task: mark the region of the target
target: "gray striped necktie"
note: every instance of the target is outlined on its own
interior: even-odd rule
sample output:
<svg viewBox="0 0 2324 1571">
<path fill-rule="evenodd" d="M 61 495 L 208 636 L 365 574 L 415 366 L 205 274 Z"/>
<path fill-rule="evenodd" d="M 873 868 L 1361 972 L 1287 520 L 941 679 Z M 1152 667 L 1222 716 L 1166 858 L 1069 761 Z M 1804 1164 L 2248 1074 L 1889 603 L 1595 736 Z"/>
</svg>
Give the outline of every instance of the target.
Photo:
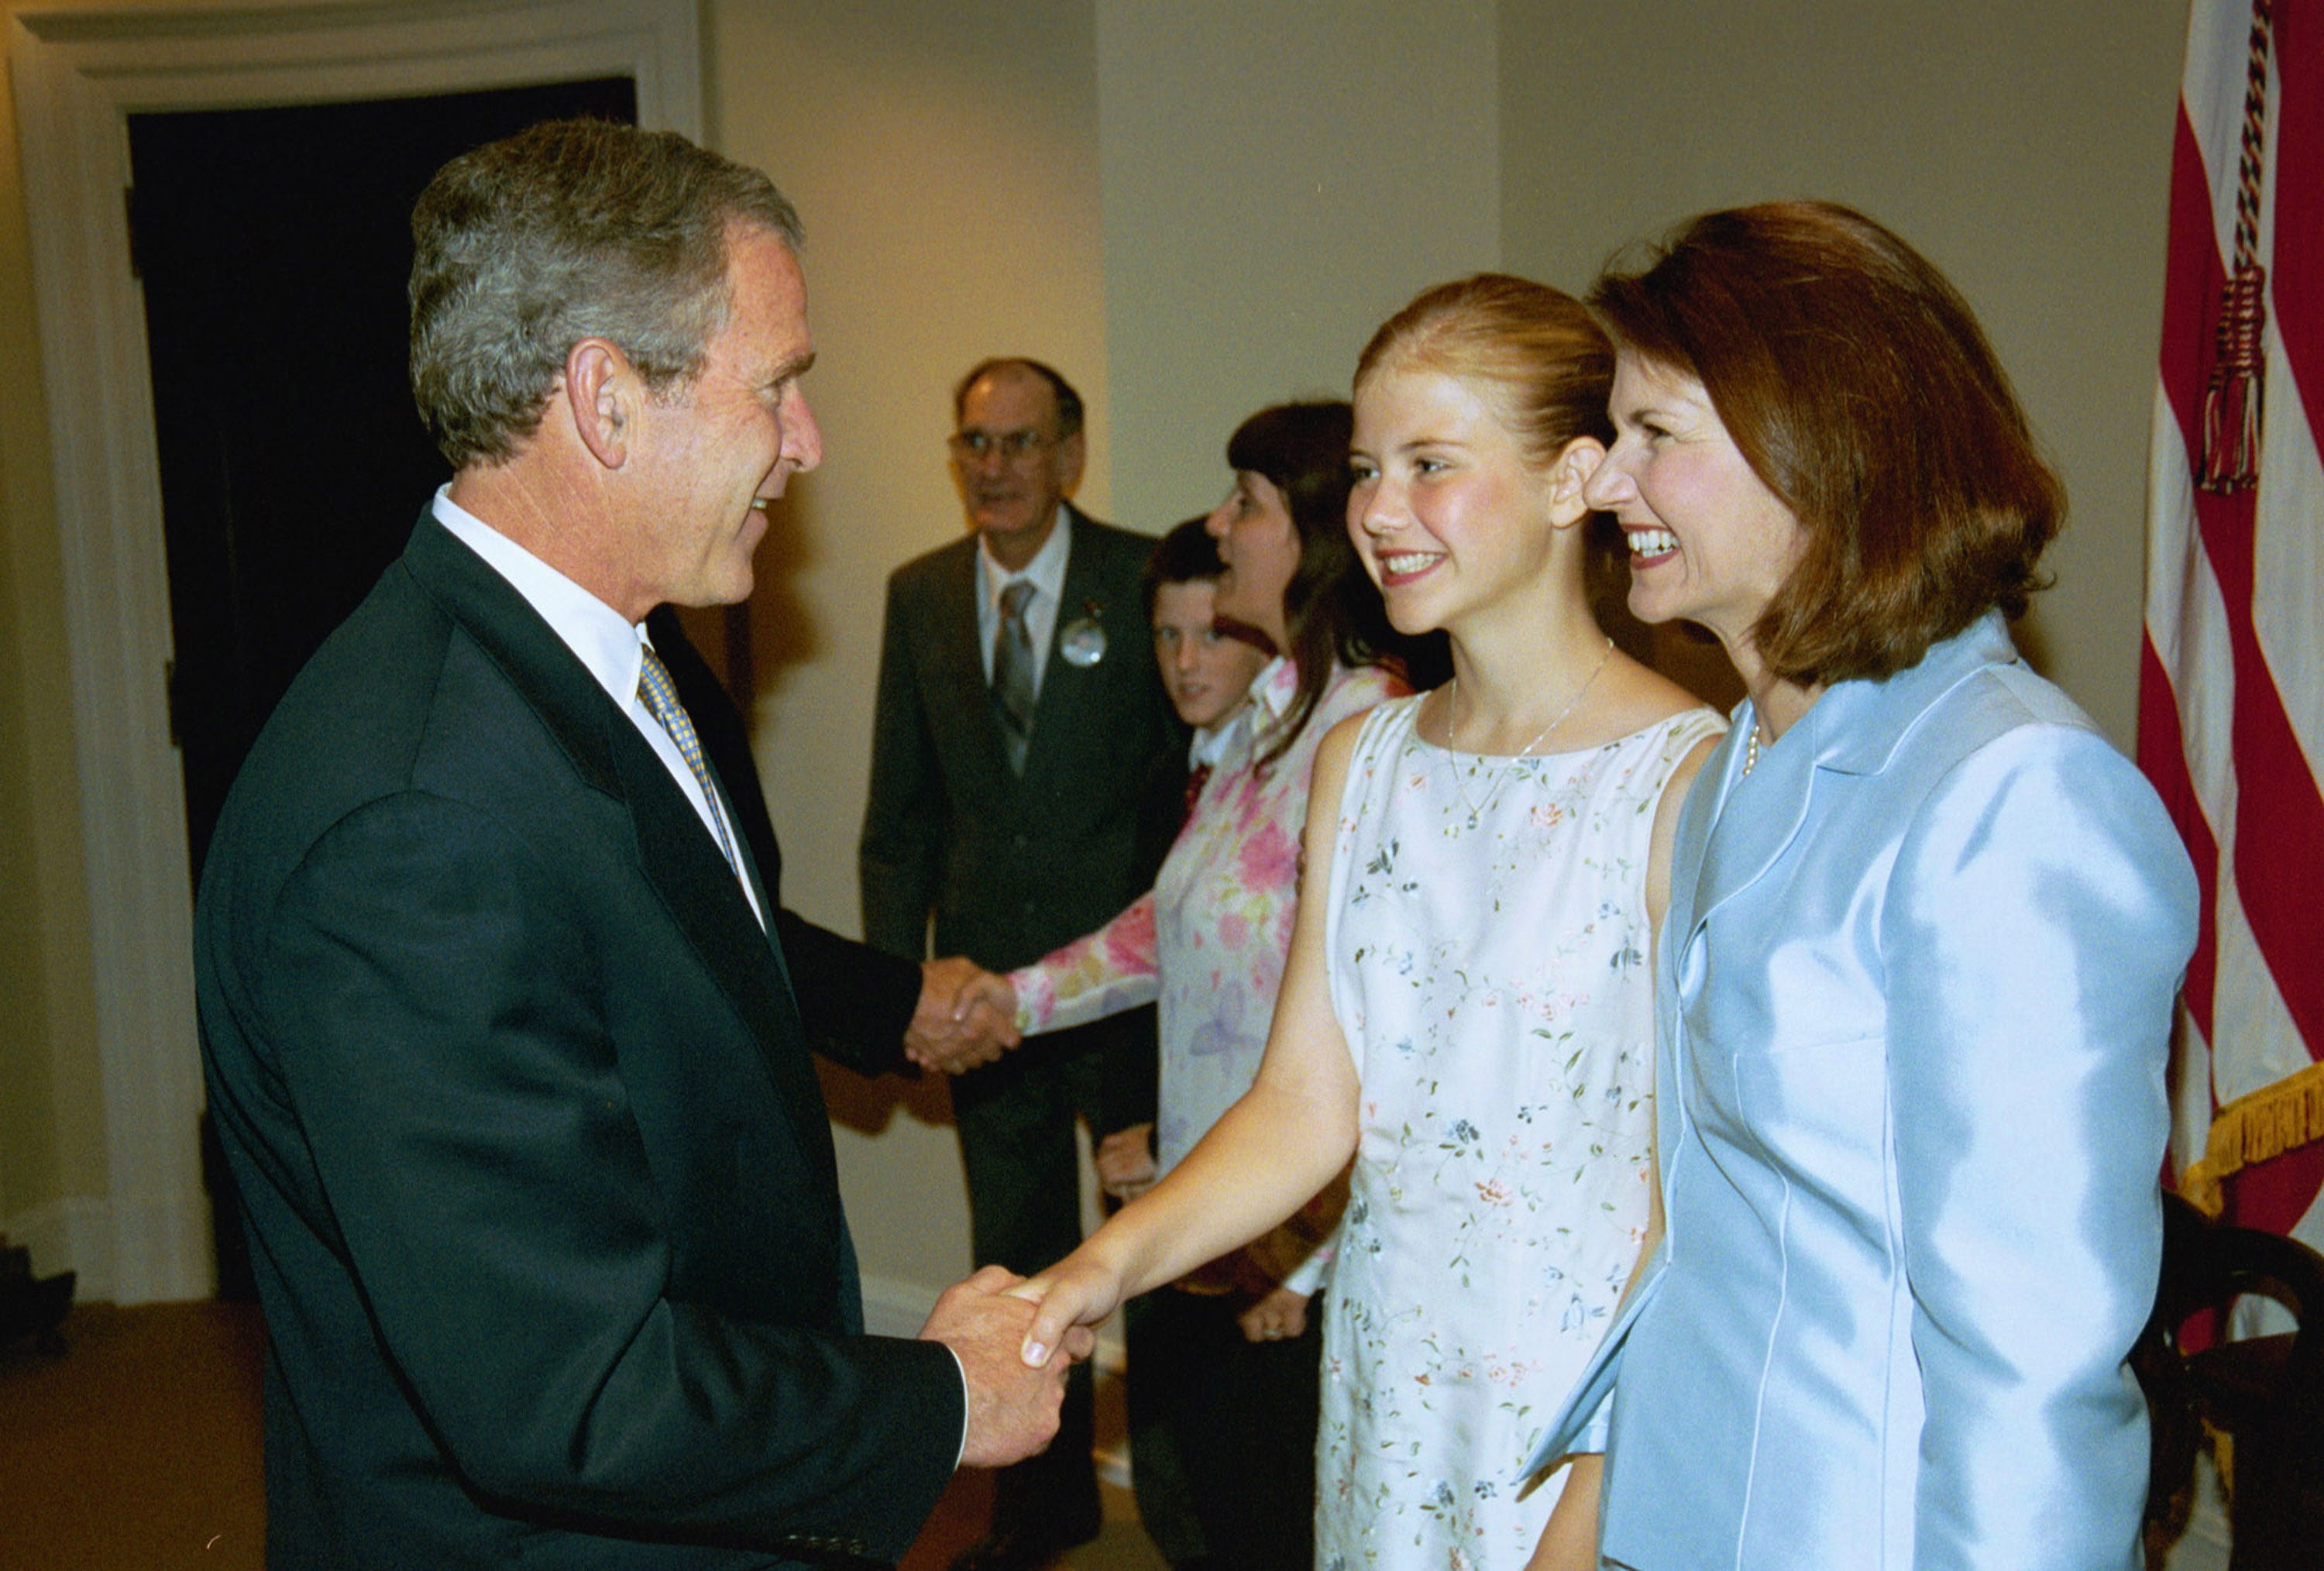
<svg viewBox="0 0 2324 1571">
<path fill-rule="evenodd" d="M 1023 774 L 1037 703 L 1034 656 L 1026 611 L 1036 587 L 1028 580 L 1018 579 L 1005 586 L 1000 595 L 1001 618 L 993 650 L 991 688 L 1001 724 L 1001 737 L 1012 772 Z"/>
</svg>

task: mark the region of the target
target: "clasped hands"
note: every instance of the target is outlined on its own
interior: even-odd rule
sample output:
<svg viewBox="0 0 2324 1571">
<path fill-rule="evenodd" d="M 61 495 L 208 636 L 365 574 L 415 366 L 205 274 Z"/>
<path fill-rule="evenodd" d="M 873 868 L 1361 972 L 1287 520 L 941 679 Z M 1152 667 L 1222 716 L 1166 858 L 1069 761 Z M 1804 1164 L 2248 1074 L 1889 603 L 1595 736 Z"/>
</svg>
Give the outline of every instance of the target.
<svg viewBox="0 0 2324 1571">
<path fill-rule="evenodd" d="M 986 1467 L 1005 1466 L 1045 1448 L 1057 1430 L 1065 1372 L 1070 1363 L 1087 1358 L 1094 1345 L 1093 1332 L 1081 1325 L 1064 1329 L 1050 1340 L 1065 1356 L 1053 1360 L 1027 1358 L 1022 1350 L 1038 1308 L 1015 1291 L 1025 1284 L 1000 1266 L 987 1266 L 941 1296 L 918 1337 L 946 1344 L 959 1362 L 966 1389 L 968 1409 L 962 1465 Z"/>
<path fill-rule="evenodd" d="M 955 1075 L 992 1061 L 1019 1044 L 1020 1037 L 1014 1023 L 1017 1005 L 1014 990 L 1004 976 L 986 971 L 962 956 L 922 962 L 923 987 L 904 1041 L 907 1056 L 920 1067 Z"/>
</svg>

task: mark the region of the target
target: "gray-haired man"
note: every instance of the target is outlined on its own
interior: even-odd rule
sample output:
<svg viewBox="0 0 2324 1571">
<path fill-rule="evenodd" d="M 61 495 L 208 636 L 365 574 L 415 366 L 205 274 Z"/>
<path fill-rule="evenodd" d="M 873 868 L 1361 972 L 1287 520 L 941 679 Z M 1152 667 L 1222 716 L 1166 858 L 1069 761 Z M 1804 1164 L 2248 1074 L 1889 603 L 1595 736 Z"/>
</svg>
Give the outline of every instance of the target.
<svg viewBox="0 0 2324 1571">
<path fill-rule="evenodd" d="M 780 911 L 775 846 L 748 771 L 688 651 L 656 651 L 643 624 L 659 605 L 729 604 L 748 596 L 767 504 L 822 454 L 799 381 L 812 361 L 794 214 L 766 178 L 669 135 L 572 121 L 536 128 L 447 164 L 415 210 L 411 371 L 421 410 L 456 471 L 373 594 L 302 672 L 249 757 L 220 821 L 201 889 L 196 959 L 210 1104 L 241 1187 L 271 1341 L 267 1381 L 270 1564 L 283 1566 L 766 1566 L 832 1555 L 899 1557 L 959 1459 L 1002 1463 L 1038 1446 L 1054 1427 L 1059 1386 L 1010 1371 L 1027 1311 L 991 1272 L 946 1294 L 919 1340 L 866 1337 L 809 1040 L 868 1069 L 897 1066 L 921 976 Z"/>
</svg>

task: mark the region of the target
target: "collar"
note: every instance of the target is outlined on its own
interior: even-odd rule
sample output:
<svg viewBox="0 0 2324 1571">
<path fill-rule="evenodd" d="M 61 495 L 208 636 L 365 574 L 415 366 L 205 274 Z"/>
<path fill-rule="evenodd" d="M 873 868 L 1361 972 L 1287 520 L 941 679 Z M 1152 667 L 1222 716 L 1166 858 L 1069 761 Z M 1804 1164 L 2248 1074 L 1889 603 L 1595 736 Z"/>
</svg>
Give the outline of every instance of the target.
<svg viewBox="0 0 2324 1571">
<path fill-rule="evenodd" d="M 1191 768 L 1215 767 L 1222 762 L 1233 751 L 1243 732 L 1248 729 L 1252 706 L 1247 698 L 1236 705 L 1235 708 L 1211 725 L 1195 731 L 1190 742 L 1189 762 Z"/>
<path fill-rule="evenodd" d="M 1288 711 L 1296 695 L 1299 680 L 1297 668 L 1288 658 L 1278 654 L 1263 666 L 1253 680 L 1250 691 L 1250 703 L 1265 711 L 1268 725 L 1279 722 Z"/>
<path fill-rule="evenodd" d="M 1071 509 L 1060 503 L 1055 523 L 1045 543 L 1022 570 L 1011 572 L 993 557 L 989 543 L 980 534 L 977 551 L 982 593 L 987 603 L 996 607 L 1001 589 L 1017 579 L 1029 580 L 1052 606 L 1061 604 L 1070 546 Z"/>
<path fill-rule="evenodd" d="M 431 504 L 433 513 L 447 531 L 480 557 L 529 603 L 624 712 L 636 701 L 642 661 L 641 648 L 647 641 L 643 624 L 632 624 L 606 604 L 449 498 L 448 485 L 439 488 Z"/>
<path fill-rule="evenodd" d="M 1819 766 L 1846 774 L 1878 773 L 1921 716 L 1960 682 L 1989 667 L 2016 663 L 2019 658 L 2000 611 L 1990 609 L 1960 633 L 1932 646 L 1915 665 L 1885 679 L 1837 683 L 1814 704 L 1798 724 L 1808 729 L 1806 751 Z M 1748 701 L 1737 710 L 1737 730 L 1757 722 Z"/>
</svg>

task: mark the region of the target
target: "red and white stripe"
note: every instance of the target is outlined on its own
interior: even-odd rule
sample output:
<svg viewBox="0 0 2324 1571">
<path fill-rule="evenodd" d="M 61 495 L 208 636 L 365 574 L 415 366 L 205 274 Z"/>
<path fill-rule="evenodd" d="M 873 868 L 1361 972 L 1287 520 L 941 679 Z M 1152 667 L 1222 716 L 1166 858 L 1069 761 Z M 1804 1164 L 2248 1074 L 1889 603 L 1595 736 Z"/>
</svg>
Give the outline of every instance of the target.
<svg viewBox="0 0 2324 1571">
<path fill-rule="evenodd" d="M 2172 172 L 2170 245 L 2152 452 L 2144 646 L 2141 676 L 2140 762 L 2170 806 L 2196 864 L 2205 901 L 2200 939 L 2187 981 L 2173 1148 L 2178 1170 L 2201 1157 L 2213 1110 L 2305 1068 L 2324 1056 L 2324 805 L 2317 766 L 2324 758 L 2324 476 L 2317 440 L 2324 427 L 2324 0 L 2273 0 L 2256 261 L 2267 270 L 2263 434 L 2256 485 L 2220 494 L 2198 489 L 2204 402 L 2223 291 L 2234 263 L 2237 189 L 2253 19 L 2252 0 L 2193 0 Z M 2227 1184 L 2229 1216 L 2324 1247 L 2324 1140 L 2246 1169 Z"/>
</svg>

